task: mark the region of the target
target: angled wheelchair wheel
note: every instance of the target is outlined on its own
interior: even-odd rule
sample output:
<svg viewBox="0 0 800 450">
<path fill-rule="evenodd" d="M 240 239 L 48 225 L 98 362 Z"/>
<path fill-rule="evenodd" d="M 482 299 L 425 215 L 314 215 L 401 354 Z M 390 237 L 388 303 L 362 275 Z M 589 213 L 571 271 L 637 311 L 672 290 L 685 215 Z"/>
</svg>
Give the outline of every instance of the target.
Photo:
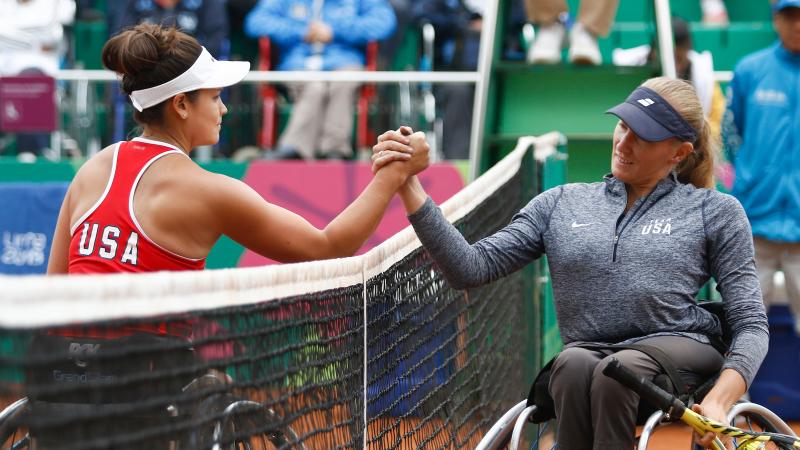
<svg viewBox="0 0 800 450">
<path fill-rule="evenodd" d="M 639 450 L 646 450 L 649 444 L 653 434 L 658 426 L 661 424 L 665 414 L 661 411 L 654 411 L 648 418 L 644 425 L 636 447 Z"/>
<path fill-rule="evenodd" d="M 295 431 L 289 426 L 270 408 L 266 407 L 260 403 L 248 400 L 237 399 L 231 396 L 225 396 L 231 402 L 223 409 L 222 418 L 215 423 L 212 438 L 212 450 L 257 450 L 290 449 L 306 450 L 305 444 L 301 443 Z"/>
<path fill-rule="evenodd" d="M 791 427 L 773 412 L 764 406 L 755 403 L 745 402 L 736 404 L 731 410 L 728 415 L 729 422 L 735 426 L 745 430 L 773 432 L 795 436 L 796 434 Z M 770 442 L 765 444 L 764 449 L 778 449 L 783 448 L 774 443 Z M 734 441 L 737 445 L 740 443 Z"/>
<path fill-rule="evenodd" d="M 10 405 L 0 413 L 0 449 L 5 450 L 18 450 L 31 448 L 31 439 L 26 429 L 17 425 L 18 421 L 22 415 L 26 413 L 28 402 L 27 398 L 23 398 Z"/>
<path fill-rule="evenodd" d="M 526 406 L 527 401 L 523 400 L 508 411 L 493 425 L 477 446 L 475 450 L 498 450 L 502 449 L 515 450 L 529 447 L 520 447 L 525 426 L 529 424 L 528 419 L 536 410 L 536 406 Z"/>
</svg>

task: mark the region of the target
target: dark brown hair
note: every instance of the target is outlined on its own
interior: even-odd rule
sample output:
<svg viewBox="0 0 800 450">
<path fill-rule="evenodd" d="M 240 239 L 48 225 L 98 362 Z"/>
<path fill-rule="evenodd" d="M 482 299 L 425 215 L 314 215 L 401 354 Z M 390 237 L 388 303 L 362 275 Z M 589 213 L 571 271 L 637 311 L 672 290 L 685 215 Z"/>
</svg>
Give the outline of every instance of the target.
<svg viewBox="0 0 800 450">
<path fill-rule="evenodd" d="M 705 117 L 700 101 L 693 87 L 688 81 L 663 77 L 648 79 L 641 85 L 653 90 L 663 97 L 682 117 L 689 124 L 698 132 L 698 138 L 694 145 L 694 151 L 690 154 L 674 168 L 680 182 L 693 185 L 699 188 L 711 188 L 715 186 L 714 175 L 714 167 L 719 149 L 719 141 L 711 133 L 710 125 Z"/>
<path fill-rule="evenodd" d="M 121 85 L 123 91 L 129 96 L 133 91 L 157 86 L 173 79 L 187 70 L 194 64 L 203 49 L 195 38 L 172 27 L 164 27 L 152 24 L 143 23 L 130 28 L 123 30 L 108 40 L 102 50 L 102 61 L 104 66 L 122 76 Z M 164 106 L 169 100 L 165 101 L 141 111 L 134 111 L 134 118 L 140 125 L 163 121 Z M 196 91 L 187 93 L 191 102 L 196 95 Z"/>
</svg>

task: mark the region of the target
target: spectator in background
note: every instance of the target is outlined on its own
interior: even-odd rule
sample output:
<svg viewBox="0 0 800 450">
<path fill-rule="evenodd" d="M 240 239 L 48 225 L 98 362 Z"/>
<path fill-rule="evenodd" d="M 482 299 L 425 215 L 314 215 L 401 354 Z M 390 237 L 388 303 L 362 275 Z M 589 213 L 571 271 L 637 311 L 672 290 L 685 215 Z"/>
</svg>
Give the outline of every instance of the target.
<svg viewBox="0 0 800 450">
<path fill-rule="evenodd" d="M 170 26 L 174 25 L 183 31 L 193 36 L 212 54 L 222 59 L 228 59 L 229 53 L 229 26 L 225 0 L 124 0 L 124 6 L 119 4 L 120 12 L 117 17 L 112 17 L 111 29 L 113 34 L 124 28 L 136 25 L 140 23 L 149 23 Z"/>
<path fill-rule="evenodd" d="M 524 0 L 512 0 L 508 6 L 509 11 L 506 14 L 505 23 L 505 35 L 503 38 L 503 59 L 508 60 L 524 60 L 526 56 L 524 45 L 528 45 L 524 41 L 523 30 L 525 25 L 529 23 L 526 13 Z"/>
<path fill-rule="evenodd" d="M 0 76 L 31 75 L 55 75 L 61 65 L 67 47 L 64 37 L 64 26 L 73 23 L 76 7 L 74 0 L 0 0 Z M 45 133 L 17 133 L 16 138 L 17 151 L 21 158 L 28 159 L 32 156 L 41 156 L 49 145 L 49 135 Z"/>
<path fill-rule="evenodd" d="M 278 48 L 277 70 L 304 70 L 321 71 L 362 69 L 365 63 L 364 47 L 368 42 L 385 39 L 395 31 L 396 19 L 392 8 L 386 0 L 261 0 L 245 19 L 245 34 L 255 38 L 268 36 Z M 292 113 L 275 151 L 267 155 L 271 159 L 315 159 L 315 151 L 330 159 L 350 158 L 352 154 L 352 137 L 355 93 L 359 82 L 310 82 L 306 83 L 292 83 L 288 87 L 294 102 Z"/>
<path fill-rule="evenodd" d="M 448 71 L 477 70 L 484 0 L 417 0 L 413 7 L 415 20 L 419 23 L 430 23 L 435 29 L 434 69 Z M 435 97 L 442 110 L 442 151 L 444 159 L 468 159 L 474 94 L 474 84 L 440 84 L 435 86 Z"/>
<path fill-rule="evenodd" d="M 262 100 L 260 94 L 261 87 L 257 84 L 251 83 L 239 83 L 225 90 L 223 99 L 227 104 L 236 106 L 226 118 L 227 127 L 221 136 L 218 155 L 219 157 L 239 162 L 249 161 L 261 157 L 261 150 L 258 145 L 259 121 L 256 115 L 262 108 Z M 227 11 L 230 30 L 229 36 L 230 42 L 230 60 L 252 61 L 254 70 L 259 59 L 259 52 L 258 41 L 247 36 L 244 32 L 244 26 L 245 18 L 258 2 L 258 0 L 227 0 Z"/>
<path fill-rule="evenodd" d="M 90 21 L 105 19 L 106 15 L 98 5 L 98 0 L 76 0 L 76 14 L 75 19 L 82 22 L 83 20 Z"/>
<path fill-rule="evenodd" d="M 581 2 L 576 22 L 572 25 L 569 35 L 570 46 L 568 55 L 570 63 L 582 65 L 599 65 L 602 61 L 597 39 L 608 34 L 617 10 L 619 0 L 586 0 Z M 561 51 L 566 32 L 563 16 L 568 12 L 566 0 L 526 0 L 526 8 L 529 20 L 539 26 L 534 43 L 529 50 L 527 58 L 528 62 L 534 64 L 557 64 L 561 62 Z"/>
<path fill-rule="evenodd" d="M 393 9 L 396 20 L 396 27 L 395 32 L 381 43 L 378 53 L 378 70 L 390 70 L 395 57 L 405 38 L 405 34 L 408 28 L 413 22 L 412 5 L 416 0 L 388 0 Z"/>
<path fill-rule="evenodd" d="M 743 58 L 736 66 L 729 90 L 729 105 L 723 128 L 726 156 L 733 164 L 735 176 L 732 193 L 742 203 L 753 230 L 757 268 L 766 306 L 770 304 L 774 292 L 773 279 L 774 273 L 779 270 L 783 271 L 790 304 L 795 320 L 796 331 L 800 334 L 800 190 L 800 113 L 797 108 L 800 94 L 800 86 L 797 82 L 800 77 L 800 0 L 779 0 L 774 6 L 773 24 L 780 42 Z"/>
<path fill-rule="evenodd" d="M 259 1 L 257 0 L 227 0 L 227 11 L 230 28 L 231 48 L 232 55 L 237 59 L 257 61 L 258 56 L 258 44 L 257 40 L 247 37 L 243 30 L 246 17 Z"/>
<path fill-rule="evenodd" d="M 59 69 L 66 50 L 63 26 L 73 23 L 76 6 L 74 0 L 0 0 L 0 72 L 0 76 L 17 75 L 27 70 L 52 75 Z"/>
</svg>

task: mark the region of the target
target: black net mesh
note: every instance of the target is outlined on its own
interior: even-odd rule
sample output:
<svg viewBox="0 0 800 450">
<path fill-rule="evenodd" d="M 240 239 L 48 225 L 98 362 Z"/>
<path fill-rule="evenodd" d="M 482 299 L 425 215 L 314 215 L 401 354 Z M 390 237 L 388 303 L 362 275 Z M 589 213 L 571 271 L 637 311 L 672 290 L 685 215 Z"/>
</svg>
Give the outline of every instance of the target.
<svg viewBox="0 0 800 450">
<path fill-rule="evenodd" d="M 479 289 L 460 291 L 450 289 L 423 249 L 417 249 L 387 270 L 361 284 L 270 301 L 148 318 L 32 329 L 0 329 L 0 396 L 4 405 L 26 396 L 28 402 L 0 416 L 0 440 L 8 444 L 29 433 L 40 449 L 143 449 L 264 448 L 339 449 L 474 448 L 491 423 L 525 394 L 524 368 L 530 315 L 524 304 L 531 301 L 532 291 L 523 271 Z M 525 158 L 520 172 L 456 224 L 471 243 L 502 227 L 531 198 L 534 170 Z"/>
<path fill-rule="evenodd" d="M 461 292 L 450 288 L 423 249 L 419 249 L 367 283 L 368 305 L 368 447 L 378 449 L 423 448 L 474 448 L 487 428 L 512 404 L 522 396 L 525 339 L 527 335 L 524 310 L 525 292 L 521 272 L 481 288 Z M 468 241 L 473 242 L 503 227 L 528 199 L 521 178 L 521 172 L 456 224 Z"/>
<path fill-rule="evenodd" d="M 257 448 L 358 448 L 363 437 L 363 286 L 357 286 L 256 304 L 140 321 L 129 321 L 22 332 L 4 331 L 4 335 L 27 343 L 23 355 L 4 357 L 1 365 L 22 371 L 24 385 L 5 384 L 5 395 L 20 394 L 28 396 L 28 407 L 11 422 L 29 428 L 39 444 L 36 448 L 81 449 L 110 448 L 169 448 L 171 440 L 181 448 L 211 448 L 216 442 L 223 448 L 246 448 L 245 441 Z"/>
</svg>

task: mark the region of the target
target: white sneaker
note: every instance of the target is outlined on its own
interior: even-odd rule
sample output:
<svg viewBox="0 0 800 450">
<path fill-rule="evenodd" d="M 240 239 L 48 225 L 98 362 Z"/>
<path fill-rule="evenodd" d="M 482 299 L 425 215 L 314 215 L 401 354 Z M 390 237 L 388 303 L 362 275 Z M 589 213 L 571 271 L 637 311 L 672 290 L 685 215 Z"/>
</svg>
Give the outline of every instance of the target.
<svg viewBox="0 0 800 450">
<path fill-rule="evenodd" d="M 563 24 L 557 22 L 550 25 L 540 27 L 536 35 L 533 45 L 529 48 L 526 59 L 529 64 L 557 64 L 561 62 L 561 50 L 563 46 L 565 32 L 565 28 Z"/>
<path fill-rule="evenodd" d="M 702 21 L 705 25 L 714 26 L 727 26 L 729 23 L 728 13 L 724 3 L 720 0 L 701 0 L 701 8 L 703 16 Z"/>
<path fill-rule="evenodd" d="M 574 64 L 581 65 L 592 65 L 596 66 L 601 64 L 602 59 L 596 37 L 590 32 L 580 23 L 575 23 L 570 32 L 570 38 L 569 61 Z"/>
</svg>

